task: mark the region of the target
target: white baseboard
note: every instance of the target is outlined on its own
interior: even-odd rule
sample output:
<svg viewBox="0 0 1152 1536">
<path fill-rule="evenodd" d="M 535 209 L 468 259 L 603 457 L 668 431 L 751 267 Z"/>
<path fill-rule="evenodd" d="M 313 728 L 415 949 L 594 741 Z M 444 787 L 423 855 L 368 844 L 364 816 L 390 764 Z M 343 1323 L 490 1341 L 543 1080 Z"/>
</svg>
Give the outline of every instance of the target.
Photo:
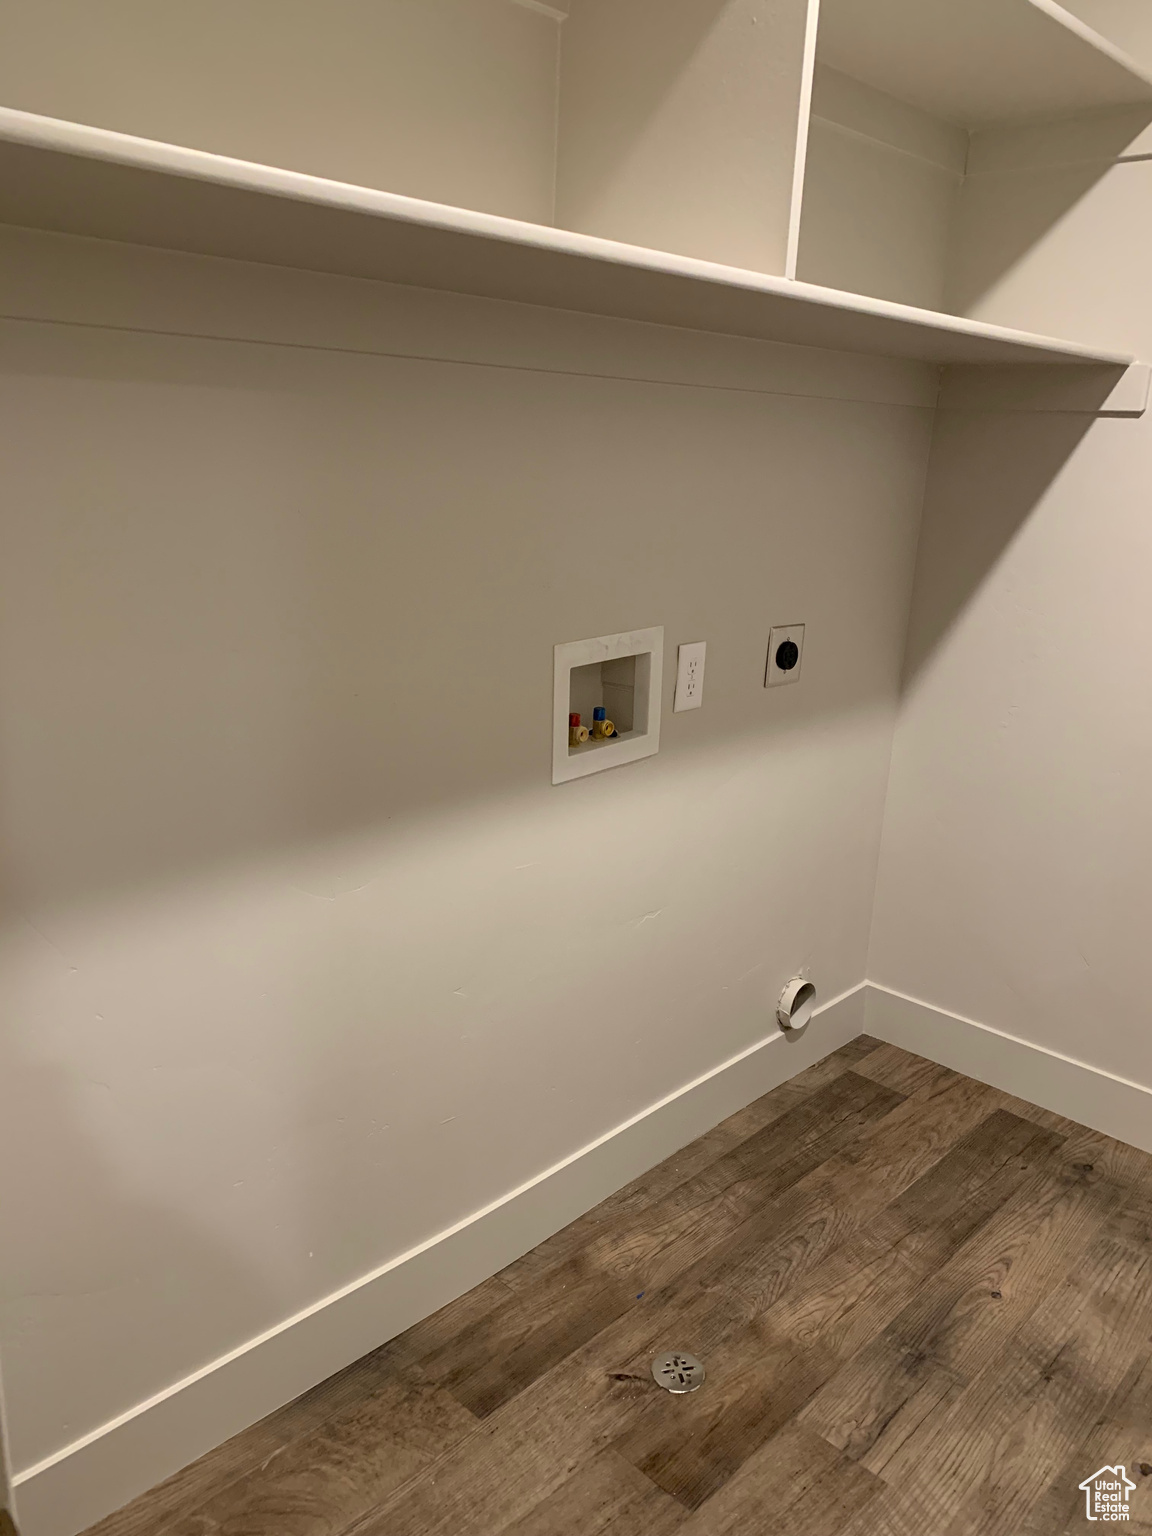
<svg viewBox="0 0 1152 1536">
<path fill-rule="evenodd" d="M 1152 1090 L 985 1025 L 869 982 L 866 988 L 865 1029 L 869 1034 L 1152 1153 Z"/>
<path fill-rule="evenodd" d="M 631 1180 L 747 1104 L 859 1035 L 864 1029 L 864 983 L 826 1005 L 805 1031 L 794 1037 L 778 1032 L 695 1080 L 468 1218 L 212 1363 L 13 1479 L 21 1536 L 73 1536 L 216 1445 L 478 1284 Z"/>
</svg>

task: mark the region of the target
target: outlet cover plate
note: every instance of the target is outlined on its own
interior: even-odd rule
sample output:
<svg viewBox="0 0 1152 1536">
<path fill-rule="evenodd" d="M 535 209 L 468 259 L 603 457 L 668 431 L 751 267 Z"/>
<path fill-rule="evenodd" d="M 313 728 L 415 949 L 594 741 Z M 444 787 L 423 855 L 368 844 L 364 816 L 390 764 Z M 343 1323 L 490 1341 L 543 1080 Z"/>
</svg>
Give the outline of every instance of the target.
<svg viewBox="0 0 1152 1536">
<path fill-rule="evenodd" d="M 674 706 L 674 712 L 683 712 L 700 708 L 702 704 L 706 654 L 706 642 L 700 642 L 680 645 L 678 649 L 678 664 Z"/>
<path fill-rule="evenodd" d="M 765 687 L 781 686 L 797 682 L 802 671 L 805 624 L 772 627 L 770 634 L 765 682 Z M 780 665 L 781 648 L 790 644 L 795 646 L 797 654 L 794 665 L 790 667 Z M 783 653 L 786 660 L 789 653 Z"/>
</svg>

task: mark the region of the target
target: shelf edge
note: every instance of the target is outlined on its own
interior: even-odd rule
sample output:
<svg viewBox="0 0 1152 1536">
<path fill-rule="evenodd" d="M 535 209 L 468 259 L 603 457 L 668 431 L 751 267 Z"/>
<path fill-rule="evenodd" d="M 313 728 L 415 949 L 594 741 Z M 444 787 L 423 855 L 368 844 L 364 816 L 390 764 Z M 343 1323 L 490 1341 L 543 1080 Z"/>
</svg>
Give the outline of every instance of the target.
<svg viewBox="0 0 1152 1536">
<path fill-rule="evenodd" d="M 777 276 L 473 210 L 464 209 L 58 119 L 0 106 L 0 141 L 239 190 L 478 238 L 500 243 L 792 301 L 798 305 L 890 322 L 925 332 L 1001 343 L 1066 361 L 1127 366 L 1134 360 L 1130 355 Z"/>
</svg>

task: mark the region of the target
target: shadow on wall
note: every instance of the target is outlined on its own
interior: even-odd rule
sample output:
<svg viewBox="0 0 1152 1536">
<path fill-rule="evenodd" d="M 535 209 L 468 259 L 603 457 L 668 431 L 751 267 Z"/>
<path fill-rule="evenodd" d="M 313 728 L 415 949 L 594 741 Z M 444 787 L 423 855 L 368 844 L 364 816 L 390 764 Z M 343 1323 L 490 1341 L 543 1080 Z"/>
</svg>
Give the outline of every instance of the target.
<svg viewBox="0 0 1152 1536">
<path fill-rule="evenodd" d="M 26 375 L 14 343 L 11 430 L 32 445 L 47 419 L 66 422 L 67 451 L 23 454 L 2 539 L 6 621 L 5 708 L 22 726 L 6 745 L 10 855 L 25 905 L 83 899 L 366 828 L 393 827 L 424 812 L 513 797 L 527 809 L 557 804 L 550 780 L 551 649 L 556 642 L 663 621 L 668 645 L 709 631 L 708 751 L 734 737 L 763 738 L 890 697 L 889 657 L 899 653 L 899 614 L 869 654 L 852 642 L 852 595 L 869 582 L 902 588 L 911 523 L 892 532 L 893 505 L 913 507 L 928 437 L 925 413 L 903 408 L 503 371 L 482 375 L 469 367 L 198 341 L 31 328 Z M 805 690 L 760 690 L 769 625 L 799 606 L 835 663 Z M 861 478 L 880 414 L 889 441 L 874 487 Z M 670 718 L 654 773 L 665 773 L 677 734 L 701 738 Z M 725 693 L 725 652 L 744 668 Z M 708 507 L 709 539 L 698 538 L 700 507 Z"/>
<path fill-rule="evenodd" d="M 777 870 L 727 830 L 750 805 L 800 872 L 787 903 L 866 938 L 858 885 L 871 867 L 930 423 L 923 410 L 54 327 L 4 327 L 13 378 L 4 412 L 10 494 L 1 528 L 4 865 L 10 886 L 3 978 L 15 1027 L 4 1040 L 4 1331 L 20 1468 L 105 1419 L 516 1183 L 545 1118 L 563 1153 L 587 1138 L 587 1115 L 570 1088 L 588 1068 L 589 1010 L 574 969 L 614 968 L 620 1068 L 596 1098 L 607 1127 L 652 1096 L 648 1019 L 699 1042 L 703 1006 L 763 1031 L 736 963 L 761 957 Z M 667 719 L 659 758 L 558 792 L 550 782 L 552 644 L 663 621 L 668 640 L 709 639 L 708 711 Z M 662 956 L 661 894 L 691 886 L 724 914 L 707 978 L 693 992 Z M 810 622 L 807 688 L 762 689 L 767 630 L 777 620 Z M 690 859 L 675 824 L 687 792 L 672 784 L 688 753 L 719 762 Z M 607 879 L 588 851 L 592 806 L 613 809 L 621 879 Z M 805 843 L 817 813 L 829 847 L 814 861 Z M 321 845 L 319 882 L 294 878 Z M 779 789 L 761 792 L 770 752 Z M 386 867 L 386 891 L 358 895 Z"/>
<path fill-rule="evenodd" d="M 998 169 L 996 160 L 981 156 L 981 138 L 1012 141 L 1012 129 L 1000 129 L 973 136 L 969 165 L 954 218 L 955 244 L 949 259 L 945 309 L 961 316 L 980 311 L 981 302 L 1044 239 L 1126 154 L 1152 122 L 1152 108 L 1138 107 L 1103 113 L 1068 125 L 1070 136 L 1066 149 L 1060 149 L 1063 123 L 1038 129 L 1043 158 L 1035 162 L 1027 145 L 1027 130 L 1018 131 L 1026 143 L 1019 161 L 1022 168 Z M 1073 294 L 1053 304 L 1058 312 L 1076 313 Z M 1083 274 L 1076 272 L 1076 284 L 1083 282 Z"/>
<path fill-rule="evenodd" d="M 944 410 L 938 414 L 933 443 L 905 663 L 904 688 L 911 686 L 1040 504 L 1097 419 L 1090 415 Z"/>
</svg>

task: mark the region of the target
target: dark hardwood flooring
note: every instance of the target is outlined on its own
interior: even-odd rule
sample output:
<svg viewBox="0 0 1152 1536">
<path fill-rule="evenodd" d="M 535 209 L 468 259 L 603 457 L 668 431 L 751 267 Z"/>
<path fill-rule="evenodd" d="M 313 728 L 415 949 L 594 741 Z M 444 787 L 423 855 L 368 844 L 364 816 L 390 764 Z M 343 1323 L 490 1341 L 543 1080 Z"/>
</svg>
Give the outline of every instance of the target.
<svg viewBox="0 0 1152 1536">
<path fill-rule="evenodd" d="M 1079 1483 L 1105 1464 L 1125 1463 L 1137 1485 L 1126 1530 L 1152 1536 L 1152 1156 L 889 1046 L 862 1038 L 752 1104 L 473 1291 L 92 1528 L 91 1536 L 678 1536 L 1056 1536 L 1088 1529 Z M 648 1363 L 665 1348 L 683 1348 L 704 1358 L 709 1379 L 697 1394 L 675 1398 L 654 1386 Z"/>
</svg>

